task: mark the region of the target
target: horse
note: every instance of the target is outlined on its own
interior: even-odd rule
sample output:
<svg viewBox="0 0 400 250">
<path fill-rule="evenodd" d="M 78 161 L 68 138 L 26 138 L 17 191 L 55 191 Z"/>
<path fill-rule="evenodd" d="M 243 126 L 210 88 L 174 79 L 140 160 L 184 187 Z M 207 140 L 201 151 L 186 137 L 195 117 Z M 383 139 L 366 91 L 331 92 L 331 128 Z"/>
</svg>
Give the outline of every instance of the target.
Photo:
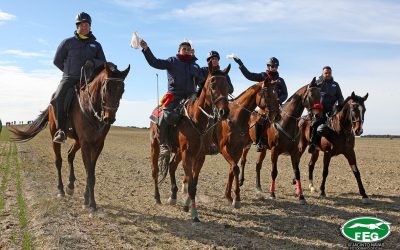
<svg viewBox="0 0 400 250">
<path fill-rule="evenodd" d="M 228 119 L 220 122 L 214 131 L 213 142 L 217 145 L 219 150 L 230 166 L 229 175 L 225 193 L 225 198 L 231 203 L 233 208 L 241 208 L 239 181 L 239 168 L 237 164 L 240 159 L 243 148 L 247 145 L 248 137 L 249 121 L 250 117 L 254 115 L 266 120 L 271 121 L 275 120 L 279 113 L 279 105 L 276 93 L 273 89 L 269 80 L 267 80 L 253 85 L 243 92 L 236 98 L 229 102 L 229 107 L 230 113 Z M 180 161 L 179 155 L 171 163 L 170 167 L 171 189 L 172 193 L 169 199 L 170 204 L 175 204 L 178 190 L 175 178 L 175 172 Z M 188 176 L 184 176 L 182 191 L 186 192 L 187 188 Z M 235 199 L 232 199 L 231 193 L 232 183 L 235 179 L 235 188 L 234 186 Z M 258 106 L 261 111 L 253 111 Z"/>
<path fill-rule="evenodd" d="M 92 217 L 96 210 L 96 205 L 94 193 L 95 179 L 95 169 L 97 160 L 103 148 L 105 139 L 110 127 L 116 120 L 116 115 L 124 89 L 124 81 L 130 70 L 130 65 L 122 72 L 118 70 L 114 64 L 110 63 L 105 64 L 95 69 L 93 80 L 88 83 L 76 96 L 72 101 L 68 114 L 68 126 L 67 136 L 74 141 L 68 151 L 69 175 L 69 182 L 65 190 L 68 195 L 73 195 L 75 178 L 74 169 L 74 160 L 76 152 L 81 148 L 82 157 L 86 172 L 87 177 L 86 182 L 86 188 L 84 194 L 84 207 L 89 208 Z M 13 141 L 24 142 L 33 138 L 49 124 L 50 133 L 52 139 L 56 131 L 54 107 L 50 104 L 26 130 L 21 130 L 14 127 L 10 128 L 10 132 L 14 133 Z M 61 150 L 61 144 L 53 143 L 53 150 L 55 154 L 55 163 L 58 175 L 58 197 L 64 197 L 65 195 L 61 172 L 62 163 Z"/>
<path fill-rule="evenodd" d="M 299 165 L 301 153 L 298 151 L 299 131 L 298 132 L 297 122 L 300 118 L 305 108 L 309 109 L 315 103 L 320 103 L 320 88 L 317 88 L 315 76 L 310 83 L 305 85 L 295 92 L 281 108 L 281 119 L 279 122 L 275 122 L 270 126 L 266 126 L 262 136 L 266 136 L 266 146 L 259 154 L 256 166 L 256 196 L 262 199 L 262 191 L 260 179 L 260 172 L 262 167 L 262 163 L 266 155 L 267 149 L 271 150 L 272 171 L 271 172 L 272 181 L 270 187 L 270 194 L 268 198 L 275 199 L 276 179 L 278 172 L 277 167 L 277 163 L 279 155 L 284 153 L 290 155 L 293 169 L 296 181 L 296 196 L 298 196 L 300 204 L 306 204 L 301 185 Z M 247 159 L 247 155 L 252 143 L 256 141 L 255 134 L 255 126 L 249 130 L 251 140 L 248 147 L 244 148 L 241 160 L 241 166 L 240 185 L 243 185 L 244 181 L 244 170 Z M 255 118 L 250 119 L 250 123 L 256 122 Z"/>
<path fill-rule="evenodd" d="M 353 91 L 351 96 L 347 97 L 341 110 L 336 112 L 329 120 L 329 126 L 334 130 L 334 135 L 328 137 L 322 137 L 318 149 L 311 157 L 309 164 L 309 187 L 313 193 L 315 190 L 313 183 L 313 173 L 316 161 L 318 161 L 319 151 L 324 151 L 322 180 L 320 188 L 321 193 L 320 194 L 321 197 L 326 197 L 325 188 L 326 181 L 328 174 L 329 164 L 332 157 L 343 154 L 347 160 L 356 179 L 361 197 L 363 203 L 369 203 L 370 201 L 363 186 L 360 173 L 357 166 L 356 156 L 354 151 L 355 143 L 355 135 L 360 136 L 363 132 L 363 126 L 365 111 L 366 113 L 365 102 L 368 97 L 368 93 L 363 97 L 357 96 Z M 303 124 L 299 124 L 301 132 L 300 134 L 299 151 L 303 153 L 309 142 L 311 120 L 307 120 Z"/>
<path fill-rule="evenodd" d="M 222 120 L 227 119 L 229 114 L 228 99 L 228 85 L 226 77 L 230 69 L 230 65 L 222 71 L 213 68 L 211 62 L 209 64 L 209 73 L 202 89 L 197 99 L 189 99 L 184 106 L 184 114 L 176 127 L 176 132 L 173 137 L 177 140 L 177 147 L 173 147 L 172 150 L 175 154 L 171 161 L 182 160 L 185 176 L 188 176 L 188 191 L 186 200 L 183 209 L 188 213 L 190 204 L 192 221 L 195 223 L 200 222 L 196 206 L 195 199 L 199 174 L 205 160 L 206 153 L 211 144 L 212 140 L 213 131 L 216 125 Z M 165 177 L 170 169 L 170 164 L 166 164 L 166 168 L 159 169 L 158 163 L 160 150 L 159 134 L 158 125 L 152 122 L 150 125 L 150 137 L 151 157 L 152 175 L 154 183 L 154 197 L 157 204 L 161 203 L 158 185 L 158 175 Z M 172 180 L 171 183 L 176 183 Z"/>
</svg>

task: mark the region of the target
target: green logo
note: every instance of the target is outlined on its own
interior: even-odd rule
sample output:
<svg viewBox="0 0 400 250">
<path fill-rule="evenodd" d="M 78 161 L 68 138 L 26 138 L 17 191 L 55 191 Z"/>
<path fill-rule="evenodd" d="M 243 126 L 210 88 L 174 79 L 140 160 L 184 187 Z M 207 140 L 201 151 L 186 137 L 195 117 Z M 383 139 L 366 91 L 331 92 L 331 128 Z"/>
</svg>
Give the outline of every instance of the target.
<svg viewBox="0 0 400 250">
<path fill-rule="evenodd" d="M 372 217 L 360 217 L 349 220 L 341 227 L 341 233 L 348 239 L 357 242 L 375 242 L 380 241 L 384 239 L 389 236 L 390 232 L 390 223 L 380 219 Z"/>
</svg>

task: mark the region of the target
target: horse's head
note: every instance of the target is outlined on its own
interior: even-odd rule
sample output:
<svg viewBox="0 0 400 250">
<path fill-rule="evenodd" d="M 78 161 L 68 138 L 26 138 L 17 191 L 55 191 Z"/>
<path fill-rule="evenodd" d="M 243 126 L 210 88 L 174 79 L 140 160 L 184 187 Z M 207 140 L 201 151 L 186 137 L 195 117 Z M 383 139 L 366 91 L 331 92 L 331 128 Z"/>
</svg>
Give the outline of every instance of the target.
<svg viewBox="0 0 400 250">
<path fill-rule="evenodd" d="M 363 132 L 363 127 L 364 117 L 366 110 L 364 102 L 366 101 L 368 97 L 368 93 L 363 97 L 357 96 L 353 91 L 350 97 L 346 103 L 349 105 L 349 110 L 350 114 L 349 114 L 352 124 L 352 130 L 355 135 L 360 136 Z"/>
<path fill-rule="evenodd" d="M 209 106 L 213 107 L 214 116 L 218 117 L 218 119 L 225 119 L 229 116 L 228 97 L 228 92 L 229 86 L 226 77 L 231 67 L 229 63 L 228 67 L 221 71 L 221 70 L 213 68 L 210 60 L 209 65 L 208 63 L 209 73 L 204 85 L 204 89 L 206 98 L 205 101 Z"/>
<path fill-rule="evenodd" d="M 124 92 L 124 81 L 130 70 L 130 64 L 123 72 L 119 71 L 115 65 L 111 63 L 105 63 L 103 72 L 105 72 L 101 80 L 102 81 L 101 86 L 101 118 L 103 123 L 109 124 L 113 124 L 116 119 L 116 113 L 120 103 L 120 99 L 121 99 Z"/>
<path fill-rule="evenodd" d="M 267 115 L 270 122 L 271 121 L 272 122 L 276 120 L 280 120 L 280 113 L 278 97 L 274 87 L 272 86 L 271 81 L 270 79 L 266 79 L 262 84 L 262 86 L 259 92 L 257 93 L 256 98 L 256 103 L 262 115 Z"/>
<path fill-rule="evenodd" d="M 308 110 L 311 110 L 309 109 L 315 105 L 313 104 L 319 104 L 320 102 L 320 89 L 317 85 L 316 83 L 316 79 L 315 76 L 309 84 L 308 83 L 307 89 L 305 93 L 302 98 L 302 103 L 304 107 Z"/>
</svg>

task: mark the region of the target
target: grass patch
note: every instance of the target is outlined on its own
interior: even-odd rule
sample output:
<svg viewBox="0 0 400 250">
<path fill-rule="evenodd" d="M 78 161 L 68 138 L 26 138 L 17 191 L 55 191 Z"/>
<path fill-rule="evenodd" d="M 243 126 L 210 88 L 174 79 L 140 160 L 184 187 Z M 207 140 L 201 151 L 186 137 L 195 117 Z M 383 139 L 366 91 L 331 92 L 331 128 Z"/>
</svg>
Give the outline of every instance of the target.
<svg viewBox="0 0 400 250">
<path fill-rule="evenodd" d="M 20 164 L 18 156 L 17 148 L 15 143 L 13 143 L 12 153 L 12 157 L 15 165 L 14 176 L 16 184 L 17 195 L 18 215 L 21 229 L 22 229 L 23 234 L 22 241 L 23 249 L 32 249 L 32 238 L 30 234 L 27 229 L 28 221 L 27 217 L 25 200 L 24 199 L 22 189 L 22 180 L 20 172 Z"/>
<path fill-rule="evenodd" d="M 11 148 L 11 144 L 9 144 L 9 148 L 7 154 L 6 159 L 4 163 L 2 161 L 1 166 L 1 172 L 3 172 L 0 189 L 0 214 L 4 208 L 5 202 L 4 197 L 5 191 L 7 188 L 8 180 L 10 172 L 10 164 Z"/>
<path fill-rule="evenodd" d="M 0 141 L 8 141 L 9 139 L 9 132 L 8 128 L 4 127 L 3 126 L 0 136 Z"/>
</svg>

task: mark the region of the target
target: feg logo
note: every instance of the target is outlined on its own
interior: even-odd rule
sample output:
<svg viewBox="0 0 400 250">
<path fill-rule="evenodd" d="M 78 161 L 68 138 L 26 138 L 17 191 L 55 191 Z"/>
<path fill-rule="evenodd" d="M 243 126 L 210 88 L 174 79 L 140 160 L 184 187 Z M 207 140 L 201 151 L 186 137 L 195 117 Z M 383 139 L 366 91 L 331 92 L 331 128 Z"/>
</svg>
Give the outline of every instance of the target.
<svg viewBox="0 0 400 250">
<path fill-rule="evenodd" d="M 389 236 L 390 232 L 390 223 L 377 218 L 371 217 L 360 217 L 349 220 L 346 223 L 342 225 L 341 230 L 342 234 L 348 239 L 357 242 L 375 242 L 380 241 L 384 239 Z"/>
</svg>

